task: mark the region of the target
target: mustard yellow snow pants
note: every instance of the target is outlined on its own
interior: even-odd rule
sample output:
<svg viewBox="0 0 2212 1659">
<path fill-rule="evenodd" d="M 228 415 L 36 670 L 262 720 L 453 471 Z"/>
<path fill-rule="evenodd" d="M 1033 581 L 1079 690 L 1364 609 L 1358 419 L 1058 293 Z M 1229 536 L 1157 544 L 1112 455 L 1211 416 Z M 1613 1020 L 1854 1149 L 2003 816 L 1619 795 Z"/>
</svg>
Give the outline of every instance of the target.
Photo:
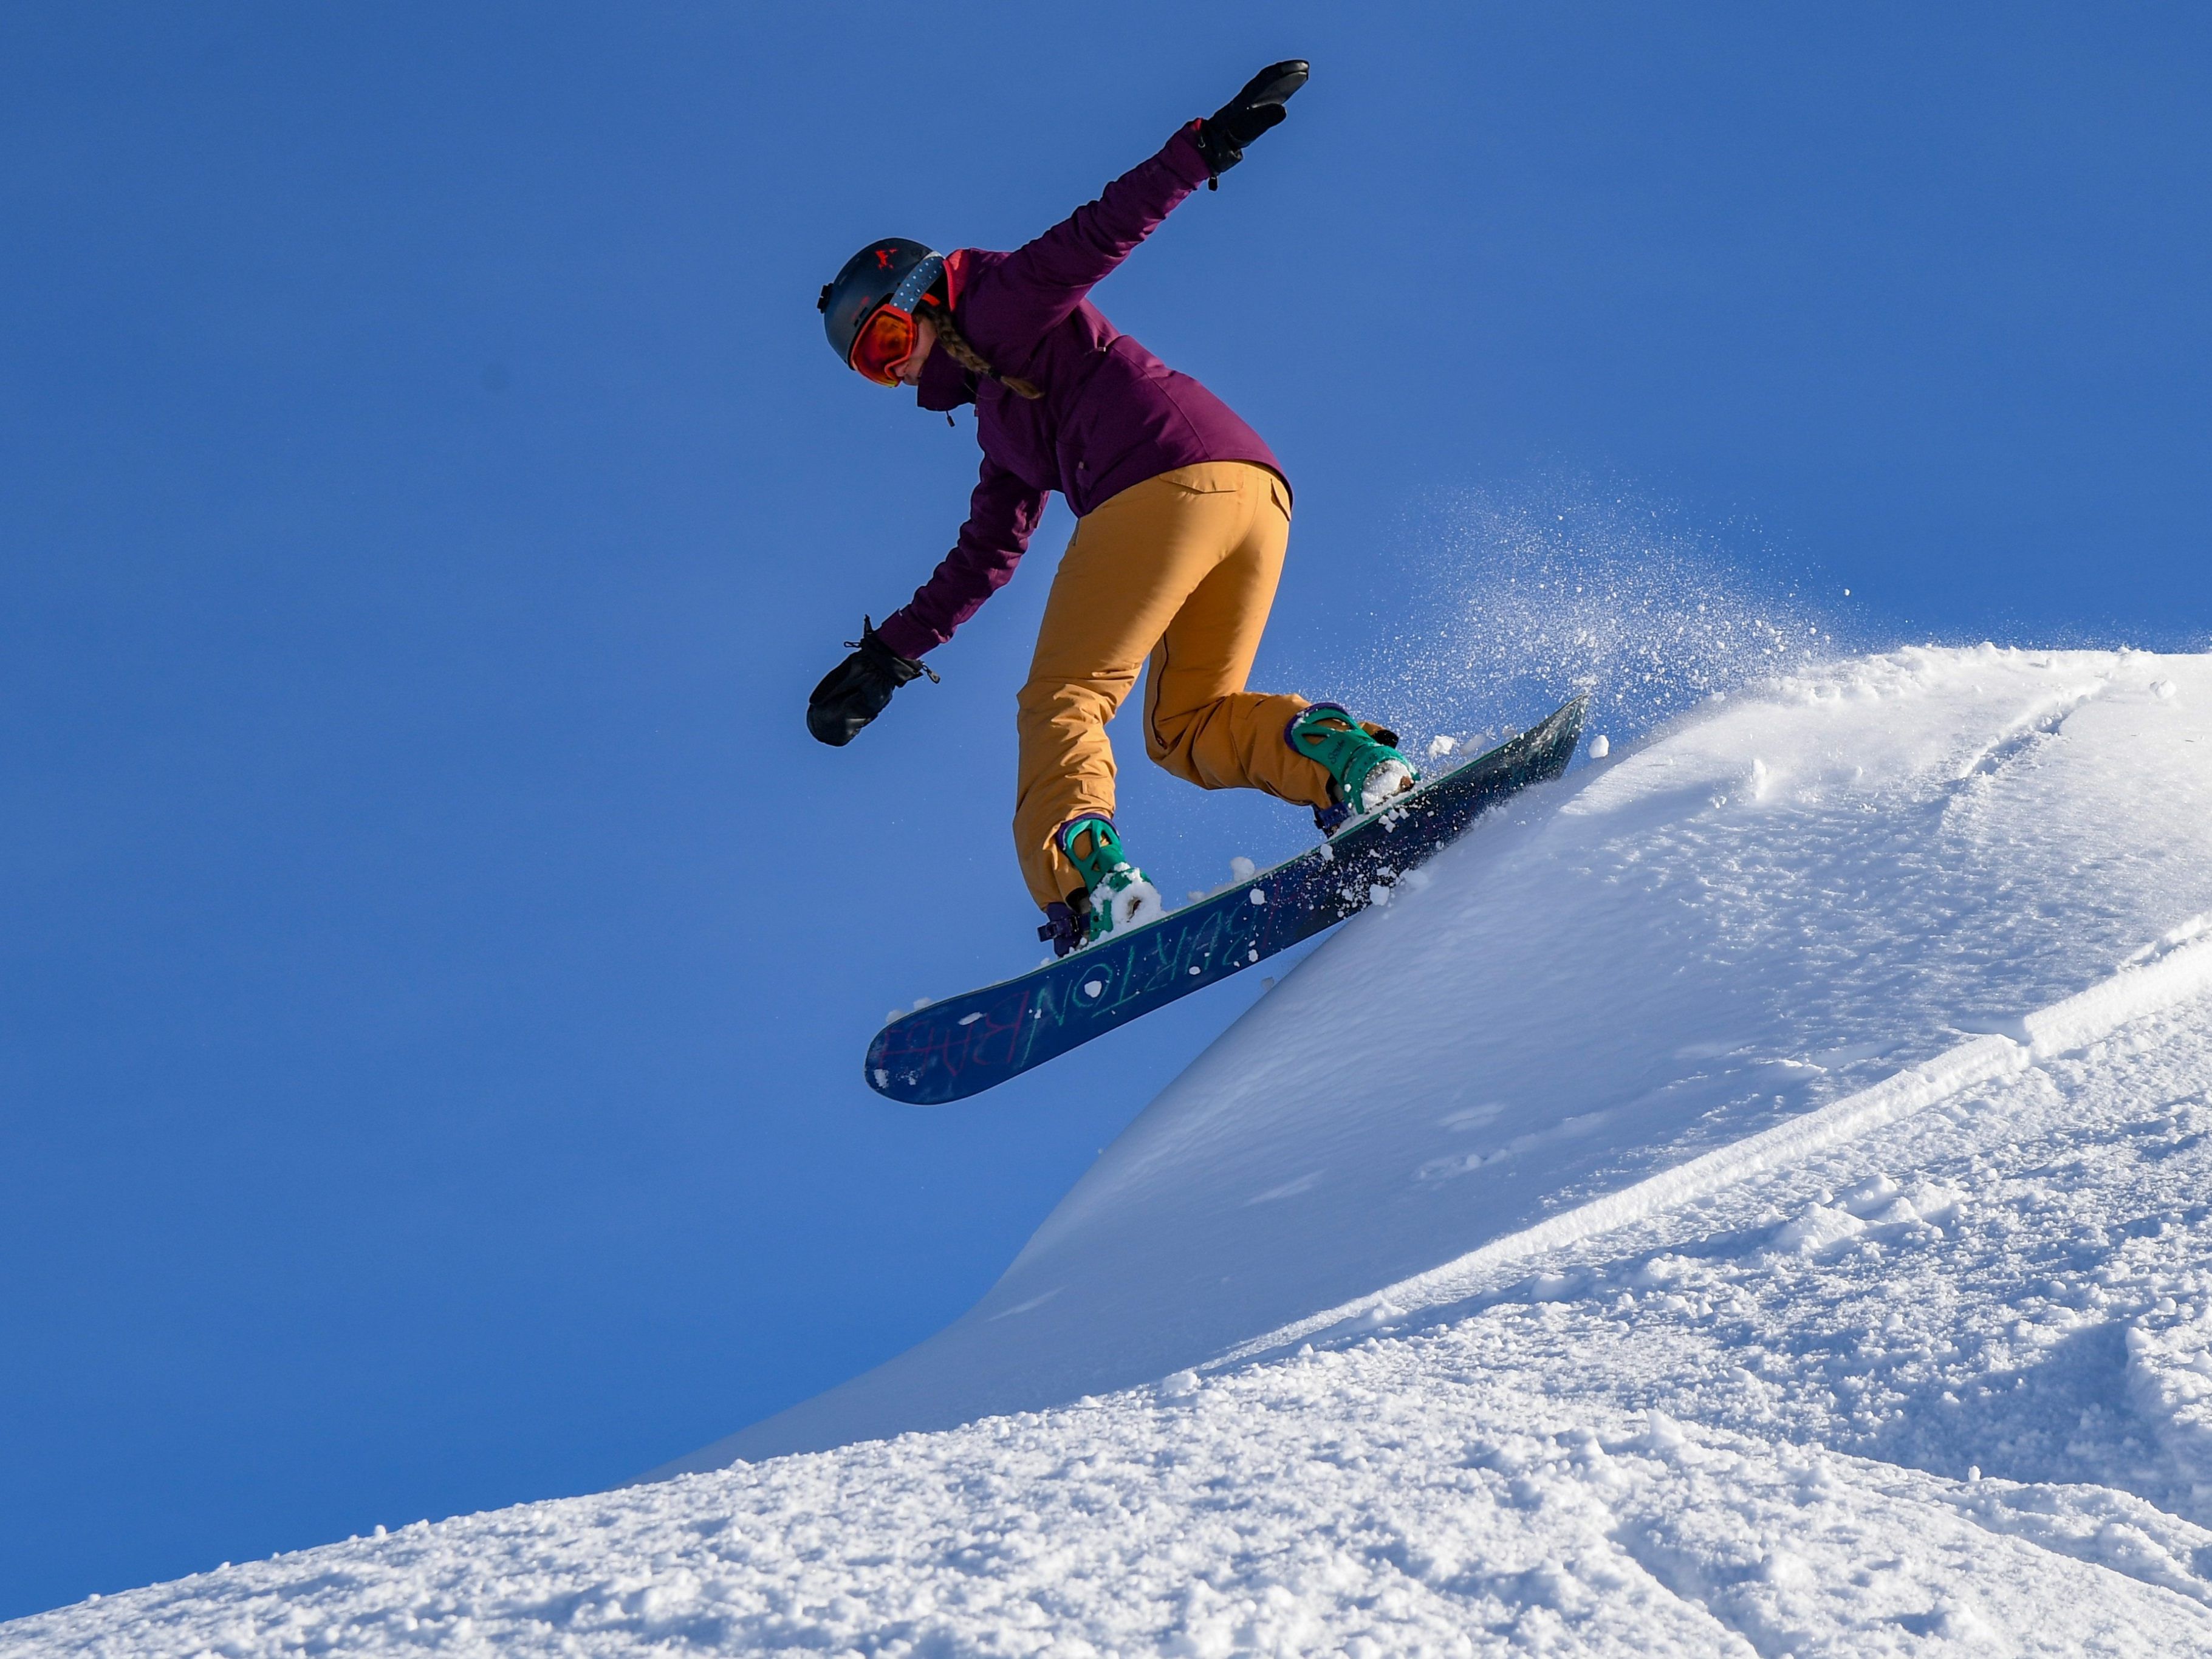
<svg viewBox="0 0 2212 1659">
<path fill-rule="evenodd" d="M 1279 581 L 1291 520 L 1287 486 L 1267 468 L 1244 462 L 1212 462 L 1173 470 L 1117 493 L 1080 520 L 1052 585 L 1028 681 L 1018 697 L 1018 790 L 1013 829 L 1025 881 L 1040 908 L 1083 888 L 1083 880 L 1056 844 L 1058 830 L 1077 817 L 1114 814 L 1116 767 L 1104 727 L 1148 667 L 1143 726 L 1149 757 L 1176 775 L 1205 788 L 1255 787 L 1294 803 L 1322 807 L 1330 802 L 1327 769 L 1288 746 L 1286 726 L 1308 704 L 1297 696 L 1255 694 L 1244 689 Z"/>
</svg>

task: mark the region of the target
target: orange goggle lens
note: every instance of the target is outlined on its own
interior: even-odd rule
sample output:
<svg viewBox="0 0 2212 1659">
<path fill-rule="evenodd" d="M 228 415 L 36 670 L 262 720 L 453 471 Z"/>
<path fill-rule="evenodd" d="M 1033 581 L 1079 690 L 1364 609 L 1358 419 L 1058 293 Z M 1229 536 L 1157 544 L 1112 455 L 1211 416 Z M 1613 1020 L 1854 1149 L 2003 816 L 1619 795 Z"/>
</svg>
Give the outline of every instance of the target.
<svg viewBox="0 0 2212 1659">
<path fill-rule="evenodd" d="M 888 304 L 879 307 L 864 323 L 855 339 L 849 360 L 852 368 L 872 382 L 892 386 L 898 383 L 893 370 L 911 355 L 916 338 L 915 321 L 910 313 Z"/>
</svg>

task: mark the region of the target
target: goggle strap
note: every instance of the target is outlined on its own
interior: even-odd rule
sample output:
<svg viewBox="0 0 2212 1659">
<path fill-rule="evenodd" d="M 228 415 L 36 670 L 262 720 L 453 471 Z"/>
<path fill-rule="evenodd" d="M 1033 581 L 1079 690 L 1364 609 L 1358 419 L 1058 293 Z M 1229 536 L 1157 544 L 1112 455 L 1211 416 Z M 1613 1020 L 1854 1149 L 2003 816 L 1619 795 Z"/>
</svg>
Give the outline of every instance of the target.
<svg viewBox="0 0 2212 1659">
<path fill-rule="evenodd" d="M 885 303 L 911 315 L 923 296 L 945 272 L 945 262 L 942 256 L 933 253 L 924 258 L 902 278 Z"/>
</svg>

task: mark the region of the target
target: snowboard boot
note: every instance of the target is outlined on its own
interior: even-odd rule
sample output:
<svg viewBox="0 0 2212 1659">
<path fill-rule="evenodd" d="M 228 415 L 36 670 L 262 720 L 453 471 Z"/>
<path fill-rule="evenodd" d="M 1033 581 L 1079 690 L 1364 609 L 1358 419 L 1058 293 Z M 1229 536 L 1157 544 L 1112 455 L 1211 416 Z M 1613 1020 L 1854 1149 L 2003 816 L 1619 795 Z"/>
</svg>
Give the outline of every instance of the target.
<svg viewBox="0 0 2212 1659">
<path fill-rule="evenodd" d="M 1166 908 L 1161 894 L 1127 858 L 1125 850 L 1110 820 L 1096 815 L 1072 820 L 1058 832 L 1059 845 L 1087 884 L 1087 891 L 1069 896 L 1070 933 L 1083 911 L 1088 909 L 1081 937 L 1066 948 L 1078 950 L 1164 915 Z M 1049 925 L 1044 935 L 1059 942 Z"/>
<path fill-rule="evenodd" d="M 1285 737 L 1293 750 L 1321 763 L 1331 775 L 1334 799 L 1331 807 L 1316 810 L 1316 822 L 1324 834 L 1333 835 L 1353 818 L 1382 809 L 1396 795 L 1413 787 L 1420 775 L 1396 748 L 1397 734 L 1371 724 L 1354 721 L 1341 704 L 1321 703 L 1310 706 L 1291 721 Z"/>
</svg>

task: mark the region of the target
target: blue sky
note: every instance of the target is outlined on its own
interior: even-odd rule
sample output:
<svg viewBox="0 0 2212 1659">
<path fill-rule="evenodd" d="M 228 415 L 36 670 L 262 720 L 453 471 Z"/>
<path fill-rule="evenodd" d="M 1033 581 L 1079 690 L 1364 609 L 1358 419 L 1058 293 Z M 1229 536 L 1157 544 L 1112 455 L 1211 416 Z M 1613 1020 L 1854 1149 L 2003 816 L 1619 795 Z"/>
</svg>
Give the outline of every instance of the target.
<svg viewBox="0 0 2212 1659">
<path fill-rule="evenodd" d="M 799 712 L 863 611 L 894 609 L 951 542 L 974 470 L 973 438 L 836 368 L 811 299 L 852 248 L 878 234 L 1013 246 L 1282 55 L 1312 58 L 1312 85 L 1218 193 L 1198 195 L 1097 297 L 1118 323 L 1224 394 L 1278 449 L 1298 490 L 1291 561 L 1261 677 L 1321 696 L 1396 640 L 1469 625 L 1425 598 L 1468 500 L 1630 501 L 1765 589 L 1793 585 L 1854 637 L 2201 644 L 2212 621 L 2205 292 L 2212 289 L 2212 34 L 2190 7 L 2057 8 L 955 7 L 925 30 L 908 8 L 139 7 L 15 8 L 0 21 L 0 1617 L 382 1525 L 605 1486 L 834 1382 L 923 1337 L 973 1300 L 1107 1139 L 1259 989 L 1234 981 L 976 1103 L 922 1114 L 868 1095 L 858 1059 L 885 1009 L 1025 964 L 1031 919 L 1008 849 L 1012 698 L 1067 519 L 1057 507 L 1022 574 L 849 750 L 812 745 Z M 1136 852 L 1173 891 L 1299 844 L 1282 810 L 1158 781 L 1133 753 L 1122 817 Z M 1525 713 L 1463 684 L 1466 725 Z"/>
</svg>

